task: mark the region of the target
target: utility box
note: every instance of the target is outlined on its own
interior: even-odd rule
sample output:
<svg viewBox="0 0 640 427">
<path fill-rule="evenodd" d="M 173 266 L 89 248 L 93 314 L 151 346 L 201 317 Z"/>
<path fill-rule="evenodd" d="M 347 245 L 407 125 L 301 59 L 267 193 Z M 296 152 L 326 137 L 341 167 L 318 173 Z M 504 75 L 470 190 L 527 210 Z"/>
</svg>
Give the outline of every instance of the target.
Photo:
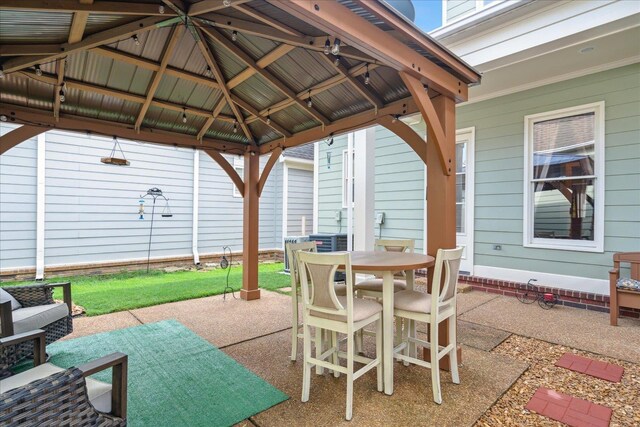
<svg viewBox="0 0 640 427">
<path fill-rule="evenodd" d="M 287 244 L 292 243 L 299 243 L 311 241 L 309 236 L 289 236 L 284 238 L 285 249 L 284 258 L 284 273 L 290 273 L 289 259 L 287 251 Z"/>
<path fill-rule="evenodd" d="M 309 236 L 309 240 L 317 242 L 317 251 L 320 253 L 326 252 L 347 251 L 347 246 L 348 238 L 346 233 L 339 234 L 313 234 Z M 334 279 L 336 282 L 341 281 L 345 281 L 346 276 L 344 272 L 336 272 Z"/>
</svg>

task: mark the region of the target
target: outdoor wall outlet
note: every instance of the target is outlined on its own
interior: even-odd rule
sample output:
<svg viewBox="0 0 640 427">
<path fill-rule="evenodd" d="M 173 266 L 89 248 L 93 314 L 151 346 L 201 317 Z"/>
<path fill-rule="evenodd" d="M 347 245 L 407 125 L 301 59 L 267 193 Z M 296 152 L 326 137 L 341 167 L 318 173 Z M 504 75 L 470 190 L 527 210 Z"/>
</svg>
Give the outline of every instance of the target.
<svg viewBox="0 0 640 427">
<path fill-rule="evenodd" d="M 341 222 L 342 212 L 341 210 L 337 210 L 336 212 L 335 210 L 335 218 L 336 222 Z"/>
<path fill-rule="evenodd" d="M 497 245 L 493 245 L 493 250 L 501 251 L 500 250 L 502 249 L 501 245 L 495 244 Z"/>
</svg>

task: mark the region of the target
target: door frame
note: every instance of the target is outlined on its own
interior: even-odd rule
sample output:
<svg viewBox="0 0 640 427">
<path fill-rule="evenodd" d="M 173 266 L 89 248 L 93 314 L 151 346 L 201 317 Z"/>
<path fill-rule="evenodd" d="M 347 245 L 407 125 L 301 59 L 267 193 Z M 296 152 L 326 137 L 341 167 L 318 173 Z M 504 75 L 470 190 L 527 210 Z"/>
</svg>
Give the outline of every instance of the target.
<svg viewBox="0 0 640 427">
<path fill-rule="evenodd" d="M 471 276 L 474 272 L 474 230 L 475 208 L 475 126 L 456 130 L 456 145 L 463 136 L 467 142 L 467 160 L 466 175 L 465 198 L 465 233 L 456 233 L 456 238 L 460 235 L 466 236 L 466 244 L 465 257 L 462 261 L 460 269 L 464 271 L 468 271 Z"/>
</svg>

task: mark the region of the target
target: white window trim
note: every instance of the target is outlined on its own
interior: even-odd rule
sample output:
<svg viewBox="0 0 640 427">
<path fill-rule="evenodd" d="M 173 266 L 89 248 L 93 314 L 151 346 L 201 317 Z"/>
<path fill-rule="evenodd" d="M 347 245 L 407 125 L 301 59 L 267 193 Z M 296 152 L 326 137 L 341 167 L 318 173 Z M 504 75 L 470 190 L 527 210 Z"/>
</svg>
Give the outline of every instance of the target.
<svg viewBox="0 0 640 427">
<path fill-rule="evenodd" d="M 348 208 L 348 204 L 346 203 L 347 197 L 347 188 L 344 182 L 348 180 L 348 184 L 353 186 L 353 182 L 354 176 L 353 178 L 353 174 L 350 179 L 347 178 L 348 174 L 349 166 L 348 162 L 345 162 L 345 158 L 347 158 L 347 152 L 350 151 L 346 149 L 342 151 L 342 173 L 341 177 L 342 197 L 342 208 Z M 352 175 L 353 173 L 353 166 L 351 166 Z M 352 151 L 352 157 L 355 155 Z M 351 194 L 352 198 L 355 195 Z"/>
<path fill-rule="evenodd" d="M 442 0 L 442 25 L 438 29 L 442 28 L 462 20 L 478 13 L 484 10 L 492 7 L 498 4 L 503 3 L 511 4 L 515 3 L 517 4 L 520 0 L 512 0 L 508 1 L 502 0 L 493 0 L 489 3 L 485 5 L 483 0 L 475 0 L 475 4 L 474 8 L 448 21 L 447 13 L 448 5 L 449 0 Z"/>
<path fill-rule="evenodd" d="M 240 158 L 241 159 L 234 157 L 233 166 L 237 173 L 238 172 L 241 178 L 243 178 L 244 172 L 244 159 Z M 235 184 L 232 181 L 232 194 L 234 198 L 242 198 L 243 196 L 239 191 Z"/>
<path fill-rule="evenodd" d="M 523 199 L 523 247 L 604 253 L 605 165 L 605 103 L 602 101 L 594 103 L 525 116 L 524 121 L 524 176 Z M 540 121 L 549 120 L 592 112 L 595 114 L 595 127 L 594 131 L 595 141 L 594 151 L 595 155 L 595 184 L 594 193 L 596 204 L 594 208 L 594 241 L 533 238 L 534 202 L 530 184 L 532 180 L 532 163 L 533 124 Z"/>
</svg>

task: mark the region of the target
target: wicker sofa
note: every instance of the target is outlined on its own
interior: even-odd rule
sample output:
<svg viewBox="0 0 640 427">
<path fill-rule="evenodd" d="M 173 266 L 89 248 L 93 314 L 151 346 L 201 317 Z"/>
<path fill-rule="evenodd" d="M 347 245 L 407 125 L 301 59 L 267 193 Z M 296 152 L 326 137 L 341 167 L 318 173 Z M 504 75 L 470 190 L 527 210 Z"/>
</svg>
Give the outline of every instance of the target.
<svg viewBox="0 0 640 427">
<path fill-rule="evenodd" d="M 0 425 L 13 426 L 67 425 L 77 427 L 89 427 L 126 426 L 127 394 L 127 355 L 120 353 L 114 353 L 77 367 L 64 369 L 45 362 L 45 330 L 37 330 L 0 339 L 0 346 L 13 345 L 30 342 L 34 353 L 34 368 L 20 373 L 0 381 Z M 112 368 L 112 384 L 104 383 L 88 377 L 94 373 Z"/>
<path fill-rule="evenodd" d="M 6 287 L 2 289 L 17 301 L 20 307 L 12 306 L 10 301 L 0 301 L 0 339 L 37 329 L 44 329 L 47 345 L 73 332 L 71 292 L 71 284 L 67 283 L 41 284 L 24 286 Z M 33 343 L 28 341 L 12 345 L 3 346 L 0 350 L 0 378 L 6 376 L 9 369 L 22 359 L 33 354 Z M 53 289 L 57 287 L 62 288 L 64 303 L 55 303 L 53 299 Z"/>
</svg>

